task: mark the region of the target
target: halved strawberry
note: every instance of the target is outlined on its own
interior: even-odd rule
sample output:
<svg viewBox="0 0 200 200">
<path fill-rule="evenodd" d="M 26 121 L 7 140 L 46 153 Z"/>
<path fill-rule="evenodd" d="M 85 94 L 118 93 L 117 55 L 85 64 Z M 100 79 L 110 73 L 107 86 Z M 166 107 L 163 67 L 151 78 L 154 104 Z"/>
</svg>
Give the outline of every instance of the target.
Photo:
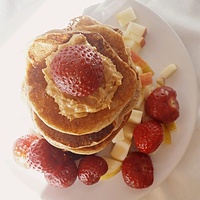
<svg viewBox="0 0 200 200">
<path fill-rule="evenodd" d="M 84 45 L 72 45 L 74 46 L 69 46 L 61 50 L 55 57 L 50 65 L 52 74 L 53 80 L 57 86 L 61 91 L 74 96 L 86 96 L 91 94 L 98 89 L 102 82 L 104 77 L 103 66 L 101 58 L 96 51 L 89 47 Z"/>
<path fill-rule="evenodd" d="M 125 182 L 129 187 L 134 188 L 140 189 L 141 188 L 146 188 L 153 184 L 154 176 L 154 170 L 151 158 L 149 155 L 141 152 L 130 152 L 127 157 L 126 157 L 122 163 L 122 175 Z"/>
</svg>

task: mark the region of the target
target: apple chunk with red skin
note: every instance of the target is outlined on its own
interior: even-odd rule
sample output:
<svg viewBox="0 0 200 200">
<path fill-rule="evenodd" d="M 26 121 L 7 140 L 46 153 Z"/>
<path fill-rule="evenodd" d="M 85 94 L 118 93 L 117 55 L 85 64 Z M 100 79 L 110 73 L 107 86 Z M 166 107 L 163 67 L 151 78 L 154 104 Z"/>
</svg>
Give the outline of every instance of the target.
<svg viewBox="0 0 200 200">
<path fill-rule="evenodd" d="M 152 72 L 145 72 L 147 73 L 143 73 L 139 75 L 141 82 L 142 86 L 146 86 L 152 84 L 153 82 L 152 77 L 152 75 L 153 77 Z"/>
<path fill-rule="evenodd" d="M 144 26 L 135 22 L 130 22 L 127 27 L 126 31 L 142 37 L 145 37 L 147 33 L 147 27 Z"/>
</svg>

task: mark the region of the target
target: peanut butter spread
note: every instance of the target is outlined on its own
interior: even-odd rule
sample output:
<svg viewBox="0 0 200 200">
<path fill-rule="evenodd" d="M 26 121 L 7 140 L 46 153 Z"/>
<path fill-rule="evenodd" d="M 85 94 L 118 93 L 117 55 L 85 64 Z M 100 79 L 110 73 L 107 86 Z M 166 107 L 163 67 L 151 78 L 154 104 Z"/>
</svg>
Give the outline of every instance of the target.
<svg viewBox="0 0 200 200">
<path fill-rule="evenodd" d="M 97 112 L 102 109 L 109 108 L 116 90 L 122 83 L 122 74 L 117 71 L 115 66 L 111 60 L 98 52 L 102 59 L 104 68 L 104 81 L 98 89 L 91 95 L 84 97 L 77 97 L 69 95 L 60 91 L 53 81 L 51 74 L 50 65 L 52 61 L 59 51 L 67 46 L 79 44 L 86 45 L 92 47 L 96 51 L 97 51 L 95 47 L 91 46 L 87 41 L 86 37 L 81 34 L 74 34 L 70 40 L 66 43 L 59 46 L 57 51 L 50 54 L 46 59 L 46 67 L 43 71 L 45 79 L 47 83 L 46 91 L 48 95 L 54 98 L 55 102 L 59 105 L 60 114 L 65 116 L 69 119 L 72 120 L 76 118 L 86 117 L 88 113 L 92 113 Z"/>
</svg>

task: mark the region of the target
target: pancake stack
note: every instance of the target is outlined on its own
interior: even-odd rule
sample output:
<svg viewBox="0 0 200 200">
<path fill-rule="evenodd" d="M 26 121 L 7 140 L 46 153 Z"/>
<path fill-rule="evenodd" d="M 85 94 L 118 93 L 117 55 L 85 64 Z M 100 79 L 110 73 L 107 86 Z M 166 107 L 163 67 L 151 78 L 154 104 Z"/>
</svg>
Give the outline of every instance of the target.
<svg viewBox="0 0 200 200">
<path fill-rule="evenodd" d="M 131 111 L 137 103 L 140 92 L 140 82 L 133 64 L 130 57 L 129 52 L 125 46 L 120 31 L 114 28 L 100 23 L 88 16 L 81 16 L 71 20 L 66 28 L 61 30 L 52 30 L 37 37 L 31 44 L 27 52 L 27 64 L 23 90 L 28 104 L 30 108 L 34 124 L 37 131 L 40 134 L 51 144 L 65 151 L 70 151 L 79 154 L 94 154 L 104 149 L 121 129 L 129 118 Z M 84 111 L 82 115 L 78 113 L 71 114 L 67 112 L 62 112 L 62 106 L 60 102 L 61 97 L 71 99 L 75 102 L 79 102 L 79 105 L 87 103 L 89 97 L 81 98 L 63 94 L 55 85 L 51 79 L 51 73 L 47 79 L 48 71 L 48 64 L 64 45 L 73 45 L 80 41 L 84 41 L 84 43 L 96 49 L 99 54 L 115 67 L 116 73 L 121 75 L 121 84 L 112 86 L 116 88 L 110 102 L 107 106 L 93 112 Z M 56 95 L 52 95 L 50 91 L 56 91 Z M 64 103 L 64 107 L 69 105 L 67 104 Z"/>
</svg>

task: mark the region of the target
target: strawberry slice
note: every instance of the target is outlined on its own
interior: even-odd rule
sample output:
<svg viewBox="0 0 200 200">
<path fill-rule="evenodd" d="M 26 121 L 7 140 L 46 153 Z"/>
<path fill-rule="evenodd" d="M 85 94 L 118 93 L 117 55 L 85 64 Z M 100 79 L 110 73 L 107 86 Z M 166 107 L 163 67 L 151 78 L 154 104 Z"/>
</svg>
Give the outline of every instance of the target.
<svg viewBox="0 0 200 200">
<path fill-rule="evenodd" d="M 152 185 L 154 178 L 154 170 L 151 158 L 149 155 L 141 152 L 130 152 L 127 157 L 126 157 L 122 163 L 122 173 L 123 179 L 125 182 L 129 187 L 138 189 L 145 188 L 150 187 L 148 186 Z"/>
<path fill-rule="evenodd" d="M 163 123 L 170 123 L 175 121 L 179 116 L 179 103 L 177 99 L 177 95 L 176 91 L 172 88 L 168 86 L 160 86 L 153 90 L 152 92 L 147 98 L 145 102 L 145 108 L 146 112 L 150 117 Z"/>
<path fill-rule="evenodd" d="M 133 134 L 133 138 L 136 146 L 138 150 L 144 153 L 149 154 L 155 151 L 160 145 L 163 141 L 164 135 L 162 126 L 159 122 L 153 121 L 147 121 L 139 124 L 135 127 Z"/>
<path fill-rule="evenodd" d="M 62 92 L 75 96 L 86 96 L 91 94 L 98 89 L 102 82 L 104 78 L 104 74 L 102 60 L 101 58 L 95 50 L 87 46 L 83 45 L 75 45 L 73 46 L 69 46 L 61 50 L 55 57 L 52 62 L 50 66 L 53 80 L 57 86 Z"/>
</svg>

